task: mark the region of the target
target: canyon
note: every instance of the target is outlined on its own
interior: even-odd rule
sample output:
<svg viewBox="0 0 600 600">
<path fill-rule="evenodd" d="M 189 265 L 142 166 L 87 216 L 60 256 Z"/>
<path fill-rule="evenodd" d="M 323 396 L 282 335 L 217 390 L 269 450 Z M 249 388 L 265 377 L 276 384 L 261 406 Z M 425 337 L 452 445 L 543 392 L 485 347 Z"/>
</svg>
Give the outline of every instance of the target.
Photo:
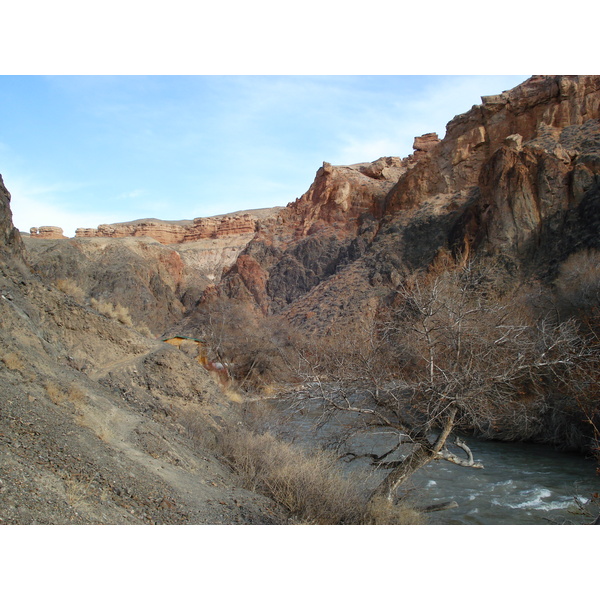
<svg viewBox="0 0 600 600">
<path fill-rule="evenodd" d="M 502 255 L 520 269 L 549 277 L 555 276 L 561 262 L 574 252 L 597 247 L 597 227 L 594 216 L 598 195 L 600 77 L 594 76 L 534 76 L 512 90 L 482 98 L 482 102 L 449 122 L 442 140 L 434 132 L 415 137 L 413 154 L 405 158 L 387 157 L 346 167 L 323 163 L 307 193 L 285 207 L 176 222 L 147 219 L 77 230 L 74 240 L 65 242 L 59 227 L 40 227 L 24 238 L 34 263 L 50 278 L 66 277 L 66 270 L 52 272 L 35 249 L 39 240 L 56 239 L 56 248 L 81 247 L 84 239 L 122 239 L 149 238 L 169 248 L 160 264 L 171 264 L 168 276 L 157 275 L 190 312 L 204 297 L 219 295 L 253 303 L 265 315 L 286 312 L 296 323 L 307 323 L 306 314 L 333 313 L 325 298 L 338 287 L 347 287 L 359 314 L 367 313 L 375 298 L 398 283 L 402 269 L 424 269 L 443 251 Z M 77 261 L 70 260 L 70 268 L 77 269 Z M 44 254 L 50 256 L 50 246 L 44 246 Z M 331 326 L 322 321 L 320 329 Z"/>
<path fill-rule="evenodd" d="M 0 440 L 11 442 L 2 450 L 11 471 L 1 474 L 9 508 L 0 517 L 13 522 L 69 522 L 277 522 L 283 516 L 267 498 L 241 489 L 213 452 L 187 435 L 194 427 L 211 439 L 225 419 L 238 419 L 238 405 L 215 380 L 184 353 L 161 342 L 161 338 L 175 335 L 211 341 L 214 357 L 228 363 L 242 391 L 260 392 L 269 383 L 262 365 L 301 335 L 323 344 L 333 338 L 359 340 L 379 322 L 382 314 L 397 307 L 401 293 L 414 278 L 472 263 L 495 266 L 499 294 L 505 289 L 542 290 L 537 296 L 568 316 L 589 316 L 596 310 L 600 276 L 595 269 L 600 249 L 600 76 L 534 76 L 511 90 L 489 97 L 449 122 L 444 137 L 429 132 L 414 138 L 413 153 L 407 157 L 387 157 L 352 165 L 320 165 L 308 191 L 285 206 L 182 221 L 164 221 L 150 218 L 78 229 L 74 238 L 67 238 L 58 224 L 39 227 L 21 235 L 12 225 L 9 192 L 0 184 L 0 229 L 2 344 L 0 389 L 8 410 L 2 414 Z M 97 488 L 100 500 L 69 503 L 68 490 L 88 484 Z M 117 320 L 95 309 L 100 301 L 127 311 L 128 319 Z M 579 436 L 565 429 L 551 441 L 583 449 Z M 137 476 L 133 483 L 117 463 L 120 452 Z M 21 515 L 17 505 L 27 493 L 32 497 Z M 238 356 L 226 357 L 226 344 L 237 345 Z M 52 452 L 37 446 L 42 431 Z M 198 483 L 190 484 L 191 473 L 206 472 Z M 265 344 L 269 336 L 279 339 L 277 348 Z M 40 507 L 44 497 L 53 498 L 45 512 Z M 544 415 L 540 431 L 554 417 Z M 529 390 L 519 389 L 526 403 Z"/>
</svg>

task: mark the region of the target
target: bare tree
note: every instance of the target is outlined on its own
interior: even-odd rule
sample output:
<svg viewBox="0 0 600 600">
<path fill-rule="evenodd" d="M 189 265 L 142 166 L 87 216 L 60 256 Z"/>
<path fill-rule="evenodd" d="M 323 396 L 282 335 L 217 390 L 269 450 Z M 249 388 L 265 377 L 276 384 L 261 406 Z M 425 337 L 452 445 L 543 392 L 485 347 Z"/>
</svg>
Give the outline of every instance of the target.
<svg viewBox="0 0 600 600">
<path fill-rule="evenodd" d="M 372 498 L 384 497 L 391 502 L 398 487 L 415 471 L 435 460 L 445 460 L 464 467 L 481 468 L 466 443 L 453 434 L 457 429 L 484 432 L 505 428 L 505 437 L 526 438 L 536 430 L 548 387 L 568 380 L 568 370 L 588 357 L 589 351 L 573 321 L 554 323 L 547 319 L 535 319 L 510 296 L 503 299 L 496 293 L 489 271 L 467 262 L 455 268 L 412 274 L 397 289 L 396 308 L 379 326 L 370 328 L 362 340 L 332 340 L 328 355 L 315 360 L 317 350 L 304 352 L 302 358 L 312 385 L 313 395 L 318 396 L 328 414 L 341 411 L 356 416 L 361 428 L 395 432 L 397 443 L 382 455 L 370 455 L 375 464 L 389 467 L 389 473 L 372 494 Z M 399 460 L 391 460 L 392 454 L 404 444 L 410 444 L 410 452 Z"/>
<path fill-rule="evenodd" d="M 227 365 L 229 372 L 241 389 L 259 389 L 282 377 L 287 365 L 282 359 L 282 353 L 285 349 L 288 336 L 292 335 L 287 329 L 284 321 L 275 317 L 266 318 L 248 303 L 221 298 L 217 298 L 205 304 L 196 324 L 196 330 L 206 341 L 212 355 L 220 362 Z"/>
</svg>

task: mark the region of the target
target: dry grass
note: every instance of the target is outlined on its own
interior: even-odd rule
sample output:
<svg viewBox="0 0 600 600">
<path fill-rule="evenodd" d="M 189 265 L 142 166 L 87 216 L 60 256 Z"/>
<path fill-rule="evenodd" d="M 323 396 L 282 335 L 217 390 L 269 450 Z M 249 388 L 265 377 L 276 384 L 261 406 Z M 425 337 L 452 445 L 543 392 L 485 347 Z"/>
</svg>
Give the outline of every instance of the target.
<svg viewBox="0 0 600 600">
<path fill-rule="evenodd" d="M 64 293 L 69 295 L 77 301 L 78 303 L 82 304 L 86 301 L 86 296 L 82 288 L 78 286 L 76 282 L 70 279 L 58 279 L 55 284 L 58 289 Z"/>
<path fill-rule="evenodd" d="M 411 507 L 401 503 L 393 505 L 388 502 L 383 498 L 375 498 L 369 504 L 365 517 L 365 524 L 378 525 L 419 525 L 427 523 L 424 515 Z"/>
<path fill-rule="evenodd" d="M 96 418 L 88 411 L 79 411 L 75 419 L 76 424 L 91 430 L 100 440 L 106 443 L 109 443 L 115 439 L 115 434 L 108 424 L 102 422 Z"/>
<path fill-rule="evenodd" d="M 66 396 L 66 400 L 74 404 L 80 404 L 85 402 L 86 396 L 85 392 L 77 385 L 73 384 L 67 389 Z"/>
<path fill-rule="evenodd" d="M 84 482 L 73 479 L 65 482 L 66 500 L 71 507 L 75 509 L 79 507 L 90 495 L 90 487 L 93 481 L 92 477 L 88 482 Z"/>
<path fill-rule="evenodd" d="M 232 402 L 239 404 L 243 403 L 243 397 L 236 391 L 232 389 L 227 389 L 225 390 L 224 391 L 224 395 Z"/>
<path fill-rule="evenodd" d="M 10 352 L 2 356 L 0 360 L 3 362 L 8 369 L 17 371 L 21 373 L 25 370 L 25 364 L 21 357 L 18 353 L 14 352 Z"/>
<path fill-rule="evenodd" d="M 138 333 L 139 333 L 145 337 L 147 337 L 151 338 L 155 337 L 150 329 L 145 325 L 134 325 L 134 327 Z"/>
<path fill-rule="evenodd" d="M 127 326 L 132 327 L 133 323 L 128 309 L 120 304 L 116 304 L 116 305 L 106 301 L 102 301 L 95 298 L 92 298 L 90 302 L 91 307 L 101 314 L 107 317 L 118 321 Z"/>
<path fill-rule="evenodd" d="M 145 337 L 154 337 L 153 333 L 147 325 L 143 324 L 134 324 L 128 308 L 120 304 L 113 304 L 107 301 L 103 301 L 93 298 L 90 300 L 90 306 L 99 313 L 109 318 L 116 320 L 126 326 L 134 328 L 139 333 Z"/>
<path fill-rule="evenodd" d="M 63 391 L 57 383 L 53 381 L 48 381 L 44 386 L 48 397 L 54 404 L 59 405 L 64 401 L 65 395 Z"/>
<path fill-rule="evenodd" d="M 233 429 L 224 429 L 219 437 L 218 449 L 240 475 L 246 487 L 266 494 L 281 504 L 299 521 L 308 524 L 413 524 L 422 522 L 418 514 L 402 507 L 391 506 L 383 502 L 368 503 L 359 482 L 343 475 L 334 454 L 323 451 L 306 451 L 293 444 L 279 440 L 270 433 L 257 434 L 247 430 Z"/>
<path fill-rule="evenodd" d="M 48 397 L 55 405 L 61 405 L 65 402 L 69 402 L 77 409 L 81 407 L 86 401 L 87 397 L 84 391 L 76 384 L 72 384 L 66 387 L 62 387 L 56 381 L 47 381 L 44 386 Z"/>
<path fill-rule="evenodd" d="M 20 374 L 24 381 L 33 382 L 36 378 L 35 372 L 30 368 L 31 364 L 27 362 L 27 359 L 21 353 L 13 351 L 14 352 L 8 352 L 0 357 L 0 359 L 6 368 Z"/>
<path fill-rule="evenodd" d="M 593 249 L 586 249 L 570 255 L 560 266 L 559 272 L 554 282 L 554 287 L 557 304 L 564 318 L 571 316 L 582 316 L 589 315 L 591 310 L 600 308 L 600 251 Z"/>
</svg>

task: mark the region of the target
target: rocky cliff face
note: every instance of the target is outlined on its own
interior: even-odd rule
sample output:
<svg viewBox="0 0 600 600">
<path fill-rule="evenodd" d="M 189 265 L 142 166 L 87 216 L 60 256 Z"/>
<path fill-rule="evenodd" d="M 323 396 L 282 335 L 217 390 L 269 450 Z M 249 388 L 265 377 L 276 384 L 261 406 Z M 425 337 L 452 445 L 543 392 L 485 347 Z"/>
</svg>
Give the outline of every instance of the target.
<svg viewBox="0 0 600 600">
<path fill-rule="evenodd" d="M 328 226 L 337 228 L 339 235 L 356 235 L 360 225 L 360 221 L 368 215 L 378 219 L 382 215 L 385 197 L 396 181 L 407 169 L 407 165 L 397 157 L 385 157 L 371 163 L 365 163 L 349 166 L 334 166 L 326 162 L 317 172 L 314 182 L 305 194 L 287 207 L 280 217 L 281 222 L 292 228 L 296 239 L 301 238 Z"/>
<path fill-rule="evenodd" d="M 340 266 L 354 260 L 373 236 L 384 211 L 386 197 L 399 177 L 415 166 L 436 143 L 437 136 L 431 134 L 420 144 L 416 139 L 415 154 L 403 160 L 396 157 L 383 157 L 371 163 L 364 163 L 348 166 L 336 166 L 326 163 L 318 170 L 314 182 L 305 194 L 282 210 L 276 217 L 260 223 L 254 238 L 241 254 L 235 264 L 225 275 L 220 291 L 228 296 L 256 302 L 264 314 L 280 311 L 336 272 Z"/>
<path fill-rule="evenodd" d="M 564 259 L 576 249 L 599 246 L 598 212 L 600 76 L 546 76 L 532 78 L 508 92 L 482 98 L 482 102 L 449 122 L 443 140 L 431 132 L 415 138 L 413 154 L 407 158 L 385 157 L 372 162 L 340 167 L 324 162 L 308 192 L 284 208 L 267 212 L 254 211 L 183 222 L 168 222 L 149 219 L 77 231 L 77 237 L 135 238 L 148 235 L 164 245 L 170 245 L 184 265 L 180 275 L 163 280 L 164 289 L 181 303 L 170 319 L 183 310 L 189 317 L 204 292 L 207 298 L 222 296 L 245 300 L 259 307 L 264 314 L 285 313 L 296 322 L 318 322 L 321 314 L 327 329 L 343 317 L 356 323 L 360 316 L 375 311 L 375 298 L 382 298 L 402 280 L 404 270 L 426 268 L 442 249 L 464 254 L 500 254 L 518 267 L 550 278 Z M 143 290 L 151 285 L 144 277 Z M 158 285 L 152 295 L 163 293 Z"/>
<path fill-rule="evenodd" d="M 13 226 L 12 217 L 12 213 L 10 209 L 10 201 L 11 197 L 9 192 L 4 185 L 3 179 L 0 174 L 0 252 L 5 257 L 12 256 L 22 260 L 24 250 L 20 234 L 17 229 Z"/>
<path fill-rule="evenodd" d="M 160 335 L 179 321 L 186 310 L 194 307 L 200 300 L 205 289 L 220 282 L 222 274 L 234 264 L 238 256 L 255 235 L 251 232 L 244 235 L 227 235 L 168 245 L 159 242 L 147 236 L 114 238 L 102 237 L 64 239 L 27 236 L 23 237 L 29 261 L 36 272 L 49 282 L 63 286 L 76 286 L 85 297 L 118 304 L 127 308 L 135 324 L 141 326 L 147 325 L 155 335 Z"/>
<path fill-rule="evenodd" d="M 198 218 L 191 221 L 167 222 L 154 219 L 143 219 L 128 223 L 101 226 L 96 229 L 78 229 L 75 239 L 66 239 L 59 227 L 32 228 L 31 235 L 24 237 L 29 260 L 36 272 L 52 283 L 77 287 L 85 297 L 113 303 L 127 308 L 135 324 L 141 326 L 147 325 L 155 335 L 160 335 L 180 321 L 185 311 L 198 303 L 207 287 L 219 283 L 223 272 L 232 266 L 240 253 L 253 238 L 259 224 L 275 217 L 281 209 L 275 208 L 244 211 L 210 218 Z"/>
<path fill-rule="evenodd" d="M 415 138 L 414 154 L 404 159 L 390 158 L 348 167 L 333 167 L 325 162 L 309 191 L 281 212 L 276 221 L 263 225 L 218 288 L 223 295 L 256 301 L 264 313 L 283 311 L 297 322 L 318 321 L 316 314 L 331 322 L 332 314 L 365 314 L 377 296 L 399 284 L 404 269 L 425 268 L 443 248 L 464 253 L 500 253 L 520 266 L 551 274 L 565 257 L 579 247 L 598 247 L 600 227 L 597 221 L 600 163 L 600 76 L 534 76 L 513 90 L 482 98 L 482 104 L 452 119 L 442 140 L 432 133 Z M 332 299 L 350 305 L 332 312 Z"/>
<path fill-rule="evenodd" d="M 148 326 L 153 334 L 158 335 L 183 316 L 184 308 L 179 298 L 180 289 L 184 276 L 184 264 L 179 253 L 153 240 L 123 239 L 117 240 L 104 238 L 59 240 L 25 238 L 27 256 L 35 271 L 46 280 L 66 290 L 71 289 L 83 298 L 118 304 L 127 309 L 135 325 Z"/>
<path fill-rule="evenodd" d="M 484 164 L 502 147 L 531 142 L 535 139 L 553 137 L 558 138 L 563 128 L 581 125 L 589 120 L 598 118 L 600 99 L 600 79 L 595 76 L 558 76 L 554 77 L 533 77 L 514 89 L 495 96 L 482 97 L 482 105 L 476 105 L 469 111 L 454 118 L 447 126 L 446 137 L 431 149 L 426 160 L 421 161 L 419 165 L 399 181 L 386 200 L 385 213 L 390 214 L 418 205 L 429 197 L 443 194 L 468 196 L 469 189 L 479 185 L 479 176 Z M 555 152 L 562 152 L 555 144 Z M 561 158 L 568 157 L 563 151 Z"/>
<path fill-rule="evenodd" d="M 270 500 L 239 488 L 232 474 L 204 444 L 228 416 L 232 408 L 206 370 L 180 350 L 143 335 L 98 312 L 31 273 L 23 259 L 23 245 L 11 219 L 8 193 L 0 181 L 0 426 L 0 524 L 101 524 L 274 523 L 286 518 Z M 27 240 L 51 254 L 55 246 L 63 252 L 52 255 L 58 269 L 71 276 L 73 268 L 86 269 L 85 252 L 116 262 L 125 247 L 122 240 L 33 240 Z M 163 267 L 161 277 L 175 285 L 183 265 L 173 251 L 155 242 L 154 270 Z M 128 276 L 142 265 L 133 263 L 130 273 L 115 273 L 115 282 L 128 287 L 139 305 L 146 301 L 146 290 Z M 98 283 L 92 270 L 87 273 L 90 285 Z M 167 305 L 169 294 L 155 290 Z M 105 243 L 104 253 L 90 246 Z M 128 258 L 132 259 L 136 248 L 130 248 Z"/>
<path fill-rule="evenodd" d="M 234 236 L 242 236 L 255 233 L 259 219 L 278 213 L 278 208 L 273 209 L 254 210 L 214 217 L 204 218 L 197 218 L 192 221 L 169 222 L 156 219 L 142 219 L 132 222 L 100 225 L 97 229 L 91 228 L 77 228 L 76 233 L 76 238 L 91 238 L 95 237 L 114 238 L 137 237 L 150 237 L 163 244 L 177 244 L 208 239 L 217 239 Z M 39 228 L 45 230 L 54 228 Z"/>
</svg>

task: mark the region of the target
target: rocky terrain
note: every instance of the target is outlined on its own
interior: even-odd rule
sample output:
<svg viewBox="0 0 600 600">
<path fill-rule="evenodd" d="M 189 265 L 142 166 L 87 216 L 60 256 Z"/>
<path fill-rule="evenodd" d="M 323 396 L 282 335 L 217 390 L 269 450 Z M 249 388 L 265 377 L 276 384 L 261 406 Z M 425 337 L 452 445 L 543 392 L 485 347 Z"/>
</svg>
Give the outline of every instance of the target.
<svg viewBox="0 0 600 600">
<path fill-rule="evenodd" d="M 245 306 L 249 312 L 220 313 L 231 339 L 254 350 L 250 371 L 264 354 L 260 332 L 246 337 L 248 323 L 275 316 L 315 340 L 336 333 L 349 337 L 368 326 L 390 304 L 407 276 L 447 257 L 456 263 L 472 258 L 498 261 L 512 284 L 538 282 L 550 297 L 574 259 L 600 248 L 600 76 L 539 76 L 501 94 L 489 97 L 449 123 L 442 140 L 434 132 L 415 137 L 414 153 L 407 158 L 388 157 L 349 166 L 322 165 L 308 191 L 286 207 L 176 222 L 149 219 L 77 230 L 76 238 L 66 239 L 59 227 L 42 226 L 21 237 L 11 224 L 8 191 L 0 187 L 1 314 L 2 326 L 0 444 L 3 455 L 0 479 L 3 522 L 120 523 L 278 522 L 284 517 L 271 501 L 237 487 L 235 478 L 209 448 L 221 423 L 236 417 L 236 408 L 206 371 L 185 354 L 155 339 L 167 333 L 203 338 L 207 315 L 217 305 Z M 100 301 L 111 307 L 116 319 L 97 311 Z M 589 289 L 597 290 L 597 282 L 585 282 Z"/>
<path fill-rule="evenodd" d="M 348 167 L 322 166 L 309 192 L 280 212 L 275 221 L 262 226 L 217 287 L 220 295 L 254 301 L 265 314 L 281 313 L 307 329 L 324 332 L 366 321 L 389 291 L 400 283 L 403 271 L 425 268 L 443 251 L 465 255 L 492 254 L 511 262 L 515 270 L 552 279 L 562 261 L 575 251 L 598 247 L 597 207 L 599 199 L 600 133 L 600 78 L 596 76 L 534 76 L 515 89 L 482 99 L 482 104 L 451 120 L 442 141 L 433 133 L 415 138 L 414 154 L 404 159 L 386 158 L 370 163 Z"/>
<path fill-rule="evenodd" d="M 231 470 L 217 459 L 210 444 L 224 419 L 230 419 L 235 406 L 199 364 L 175 348 L 145 336 L 98 312 L 38 278 L 24 260 L 25 252 L 21 238 L 12 225 L 8 192 L 0 182 L 0 477 L 0 524 L 106 524 L 261 523 L 281 522 L 284 514 L 272 501 L 241 488 Z"/>
<path fill-rule="evenodd" d="M 598 168 L 600 157 L 600 78 L 596 76 L 534 76 L 512 90 L 482 98 L 482 102 L 451 121 L 442 140 L 434 132 L 415 137 L 414 153 L 407 158 L 388 157 L 351 166 L 335 166 L 324 162 L 308 192 L 282 209 L 250 211 L 206 219 L 172 222 L 144 219 L 130 223 L 99 226 L 96 230 L 78 230 L 75 240 L 63 240 L 57 227 L 42 227 L 25 239 L 31 262 L 40 274 L 55 282 L 71 274 L 88 296 L 107 298 L 131 308 L 134 323 L 149 323 L 155 335 L 175 325 L 185 316 L 185 331 L 198 335 L 195 311 L 203 311 L 204 302 L 221 296 L 253 304 L 265 315 L 284 314 L 295 324 L 321 333 L 367 321 L 406 271 L 425 268 L 443 251 L 468 255 L 500 255 L 518 271 L 552 280 L 565 258 L 577 251 L 597 247 L 596 203 L 598 199 Z M 133 288 L 141 289 L 142 302 L 133 307 Z M 125 241 L 111 245 L 110 238 L 121 238 Z M 149 236 L 165 247 L 145 241 Z"/>
<path fill-rule="evenodd" d="M 219 282 L 223 271 L 232 266 L 240 253 L 252 238 L 259 223 L 276 217 L 279 208 L 253 210 L 210 218 L 198 218 L 191 221 L 167 222 L 154 219 L 141 219 L 135 222 L 100 226 L 96 229 L 78 229 L 74 239 L 66 238 L 59 227 L 47 226 L 32 229 L 29 235 L 23 236 L 30 262 L 44 279 L 55 284 L 77 286 L 83 296 L 126 306 L 135 325 L 148 327 L 154 335 L 159 335 L 181 320 L 185 311 L 197 304 L 206 288 Z"/>
</svg>

